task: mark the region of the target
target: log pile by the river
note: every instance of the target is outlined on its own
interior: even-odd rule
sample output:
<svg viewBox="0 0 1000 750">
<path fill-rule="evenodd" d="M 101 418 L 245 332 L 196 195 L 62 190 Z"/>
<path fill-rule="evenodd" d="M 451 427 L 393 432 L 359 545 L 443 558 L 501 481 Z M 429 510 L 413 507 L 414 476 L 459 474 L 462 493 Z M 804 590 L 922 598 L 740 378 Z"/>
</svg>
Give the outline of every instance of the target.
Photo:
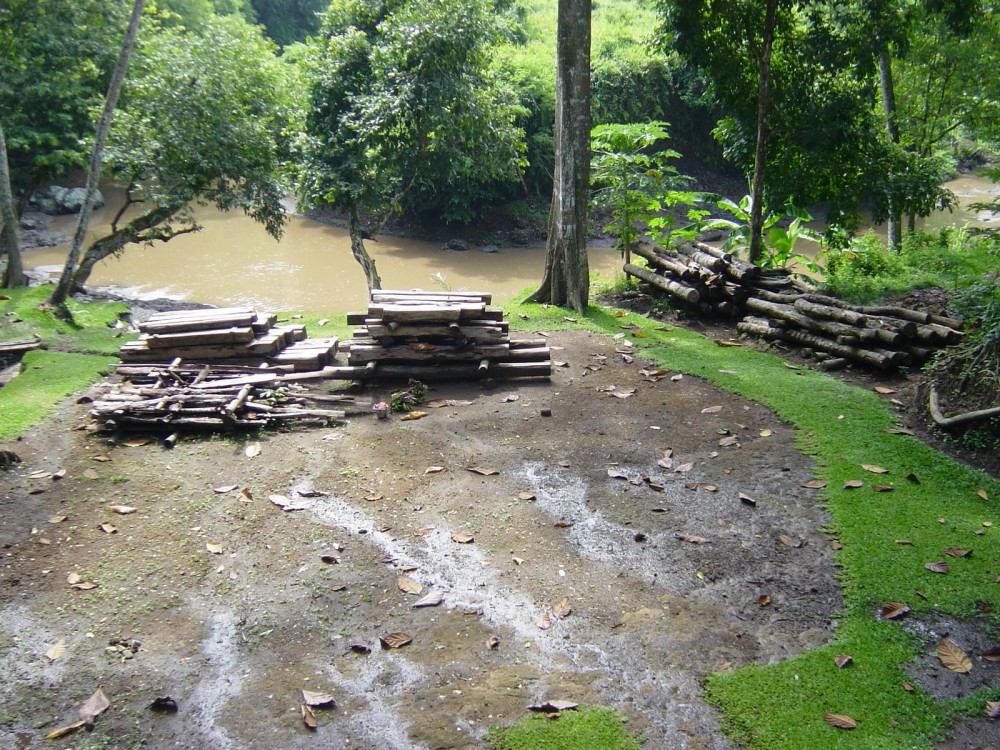
<svg viewBox="0 0 1000 750">
<path fill-rule="evenodd" d="M 490 294 L 471 292 L 467 293 L 373 290 L 368 311 L 348 314 L 348 323 L 359 326 L 349 344 L 341 344 L 341 350 L 348 349 L 348 369 L 367 371 L 368 376 L 410 378 L 421 380 L 487 377 L 503 379 L 522 377 L 549 377 L 551 373 L 550 349 L 544 340 L 512 340 L 501 308 L 490 306 Z"/>
<path fill-rule="evenodd" d="M 257 429 L 262 427 L 289 424 L 327 424 L 345 418 L 343 407 L 354 403 L 351 396 L 317 393 L 298 383 L 282 381 L 282 368 L 258 368 L 206 365 L 186 365 L 176 361 L 168 365 L 121 365 L 117 372 L 125 379 L 121 383 L 110 385 L 94 400 L 91 413 L 103 429 L 136 428 L 174 432 L 183 429 Z"/>
<path fill-rule="evenodd" d="M 328 364 L 336 354 L 338 339 L 308 339 L 304 325 L 277 325 L 277 318 L 273 314 L 259 313 L 248 307 L 234 307 L 157 313 L 138 326 L 141 333 L 139 338 L 120 347 L 120 358 L 127 363 L 167 363 L 179 357 L 186 361 L 254 365 L 265 363 L 288 366 L 297 371 L 318 370 Z"/>
<path fill-rule="evenodd" d="M 788 343 L 815 352 L 829 369 L 851 362 L 882 369 L 890 369 L 923 363 L 939 348 L 955 343 L 963 337 L 960 321 L 900 307 L 888 306 L 855 306 L 821 293 L 784 271 L 766 272 L 712 246 L 696 242 L 679 244 L 676 252 L 655 251 L 645 246 L 634 251 L 648 262 L 649 269 L 629 263 L 623 267 L 627 274 L 643 280 L 705 313 L 744 318 L 737 325 L 739 331 L 750 336 Z"/>
</svg>

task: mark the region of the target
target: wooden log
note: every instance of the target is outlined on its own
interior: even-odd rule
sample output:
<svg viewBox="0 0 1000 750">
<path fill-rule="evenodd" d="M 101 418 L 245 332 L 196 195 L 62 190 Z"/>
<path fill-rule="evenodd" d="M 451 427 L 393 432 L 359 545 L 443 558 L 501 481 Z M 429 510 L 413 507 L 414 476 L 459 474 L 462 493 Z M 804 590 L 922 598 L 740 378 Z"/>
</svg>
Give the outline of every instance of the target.
<svg viewBox="0 0 1000 750">
<path fill-rule="evenodd" d="M 659 254 L 643 245 L 633 249 L 634 253 L 645 259 L 654 266 L 668 272 L 682 281 L 693 281 L 701 278 L 701 274 L 698 269 L 687 265 L 680 261 Z"/>
<path fill-rule="evenodd" d="M 794 307 L 804 314 L 817 318 L 833 320 L 853 326 L 862 327 L 867 327 L 867 318 L 863 315 L 852 310 L 831 306 L 818 304 L 800 297 L 793 302 Z"/>
<path fill-rule="evenodd" d="M 227 418 L 235 419 L 237 410 L 240 410 L 253 390 L 253 384 L 247 384 L 242 387 L 237 396 L 227 403 L 223 410 L 223 416 Z"/>
<path fill-rule="evenodd" d="M 672 280 L 630 263 L 626 263 L 623 268 L 626 274 L 639 278 L 665 291 L 689 304 L 696 304 L 700 298 L 698 291 L 693 288 Z"/>
<path fill-rule="evenodd" d="M 485 342 L 498 343 L 503 340 L 508 330 L 506 325 L 501 326 L 492 321 L 482 321 L 483 325 L 475 325 L 475 321 L 471 321 L 466 325 L 455 324 L 455 329 L 432 324 L 416 325 L 399 325 L 392 329 L 388 326 L 380 322 L 374 323 L 367 322 L 365 328 L 359 330 L 364 332 L 366 336 L 376 339 L 384 337 L 404 339 L 414 337 L 425 338 L 445 338 L 450 339 L 463 338 L 471 342 Z"/>
<path fill-rule="evenodd" d="M 933 421 L 938 425 L 945 428 L 951 428 L 984 421 L 1000 416 L 1000 406 L 960 414 L 950 417 L 946 417 L 940 408 L 935 384 L 931 382 L 928 408 Z"/>
<path fill-rule="evenodd" d="M 255 316 L 254 312 L 242 312 L 208 317 L 175 319 L 167 318 L 161 320 L 151 318 L 137 326 L 141 332 L 152 334 L 162 334 L 234 327 L 251 327 Z"/>
<path fill-rule="evenodd" d="M 241 387 L 245 385 L 251 385 L 260 387 L 273 385 L 278 378 L 278 373 L 274 372 L 267 373 L 257 373 L 214 380 L 202 381 L 195 382 L 190 385 L 190 388 L 201 390 L 211 390 L 213 391 L 235 387 Z"/>
<path fill-rule="evenodd" d="M 909 363 L 909 355 L 903 352 L 886 351 L 881 349 L 857 347 L 840 344 L 833 340 L 817 334 L 799 329 L 781 329 L 765 326 L 749 325 L 741 321 L 737 326 L 738 330 L 774 340 L 797 344 L 833 354 L 847 359 L 883 369 L 894 369 Z"/>
<path fill-rule="evenodd" d="M 0 354 L 18 354 L 37 349 L 41 347 L 41 341 L 34 339 L 23 340 L 4 342 L 0 343 Z"/>
<path fill-rule="evenodd" d="M 411 290 L 371 290 L 371 301 L 375 303 L 392 302 L 400 300 L 441 301 L 457 301 L 480 302 L 487 305 L 492 303 L 492 294 L 480 292 L 450 292 Z"/>
<path fill-rule="evenodd" d="M 904 339 L 900 334 L 885 329 L 856 328 L 831 320 L 817 320 L 800 312 L 794 306 L 768 302 L 759 298 L 752 297 L 747 300 L 746 305 L 749 310 L 769 316 L 783 319 L 793 323 L 805 330 L 814 331 L 834 337 L 841 336 L 858 339 L 867 343 L 875 343 L 893 346 L 903 345 Z"/>
<path fill-rule="evenodd" d="M 732 263 L 736 258 L 732 254 L 722 250 L 723 249 L 698 241 L 691 241 L 690 245 L 700 252 L 706 253 L 722 260 L 728 263 Z"/>
<path fill-rule="evenodd" d="M 450 345 L 426 345 L 434 347 L 415 349 L 408 345 L 399 345 L 387 348 L 378 345 L 374 346 L 352 342 L 348 360 L 350 365 L 361 364 L 369 361 L 390 362 L 419 362 L 447 360 L 480 360 L 484 358 L 504 356 L 510 351 L 509 343 L 478 345 L 463 349 Z"/>
</svg>

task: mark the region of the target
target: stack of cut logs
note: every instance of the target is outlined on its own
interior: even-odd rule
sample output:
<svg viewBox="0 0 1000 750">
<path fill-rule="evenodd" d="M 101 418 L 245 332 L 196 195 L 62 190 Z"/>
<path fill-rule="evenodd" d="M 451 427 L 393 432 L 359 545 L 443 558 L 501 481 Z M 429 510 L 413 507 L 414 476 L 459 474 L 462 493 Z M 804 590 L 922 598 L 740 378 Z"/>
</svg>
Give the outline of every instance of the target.
<svg viewBox="0 0 1000 750">
<path fill-rule="evenodd" d="M 283 373 L 279 368 L 269 370 L 248 367 L 209 365 L 186 365 L 177 361 L 169 365 L 126 364 L 119 367 L 117 372 L 124 377 L 123 382 L 107 386 L 94 401 L 91 413 L 103 429 L 130 428 L 156 429 L 172 432 L 181 429 L 256 429 L 277 424 L 324 424 L 345 418 L 344 410 L 326 408 L 331 404 L 346 405 L 354 401 L 348 396 L 314 393 L 299 383 L 281 381 Z"/>
<path fill-rule="evenodd" d="M 334 358 L 337 348 L 337 339 L 308 339 L 303 325 L 277 325 L 276 315 L 257 313 L 250 307 L 234 307 L 157 313 L 139 325 L 141 337 L 120 347 L 120 358 L 127 363 L 148 362 L 168 363 L 178 357 L 188 361 L 251 365 L 264 363 L 287 366 L 296 371 L 321 369 Z"/>
<path fill-rule="evenodd" d="M 510 341 L 508 323 L 504 321 L 502 309 L 490 306 L 491 295 L 472 292 L 467 293 L 373 290 L 368 312 L 348 314 L 348 324 L 364 326 L 355 330 L 348 352 L 348 369 L 374 372 L 380 377 L 397 377 L 423 380 L 486 377 L 501 379 L 538 376 L 549 377 L 551 373 L 550 351 L 544 339 Z"/>
<path fill-rule="evenodd" d="M 643 280 L 704 312 L 734 317 L 745 316 L 736 326 L 743 334 L 792 344 L 815 352 L 825 369 L 833 369 L 851 362 L 885 370 L 923 363 L 939 348 L 955 343 L 963 337 L 960 321 L 900 307 L 889 306 L 867 307 L 855 306 L 821 293 L 783 271 L 764 271 L 706 243 L 680 243 L 675 253 L 641 247 L 634 251 L 648 262 L 649 269 L 627 262 L 623 268 L 627 274 Z"/>
</svg>

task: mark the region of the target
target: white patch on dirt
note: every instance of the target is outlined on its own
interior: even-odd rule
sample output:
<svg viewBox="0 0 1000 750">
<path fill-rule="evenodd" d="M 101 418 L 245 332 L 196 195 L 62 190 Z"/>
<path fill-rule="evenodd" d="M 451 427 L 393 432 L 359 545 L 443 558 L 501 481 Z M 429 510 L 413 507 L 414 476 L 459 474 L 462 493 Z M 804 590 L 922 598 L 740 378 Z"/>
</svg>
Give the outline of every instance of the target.
<svg viewBox="0 0 1000 750">
<path fill-rule="evenodd" d="M 353 675 L 349 677 L 338 671 L 335 665 L 331 665 L 328 672 L 331 682 L 343 691 L 362 700 L 365 704 L 365 709 L 351 713 L 345 711 L 338 724 L 347 723 L 352 729 L 352 741 L 360 736 L 382 750 L 421 750 L 425 745 L 414 745 L 408 734 L 409 723 L 401 718 L 395 707 L 400 694 L 425 679 L 425 675 L 419 667 L 401 656 L 387 653 L 381 658 L 361 658 Z"/>
<path fill-rule="evenodd" d="M 233 612 L 221 612 L 214 615 L 210 621 L 208 634 L 202 642 L 202 651 L 206 659 L 205 667 L 201 671 L 202 677 L 187 703 L 188 720 L 203 738 L 204 745 L 219 750 L 241 749 L 245 745 L 235 739 L 219 724 L 218 720 L 230 698 L 239 693 L 245 673 L 244 665 L 238 658 L 238 630 Z"/>
</svg>

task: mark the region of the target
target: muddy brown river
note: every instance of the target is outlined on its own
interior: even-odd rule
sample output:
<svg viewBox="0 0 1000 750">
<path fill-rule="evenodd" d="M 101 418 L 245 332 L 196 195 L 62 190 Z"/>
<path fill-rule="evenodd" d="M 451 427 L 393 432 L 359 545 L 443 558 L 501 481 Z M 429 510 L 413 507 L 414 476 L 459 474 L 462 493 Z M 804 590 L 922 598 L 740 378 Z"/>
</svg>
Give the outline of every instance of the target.
<svg viewBox="0 0 1000 750">
<path fill-rule="evenodd" d="M 195 213 L 205 229 L 152 247 L 131 247 L 119 258 L 110 258 L 97 266 L 89 282 L 95 288 L 112 288 L 140 298 L 170 297 L 220 305 L 248 304 L 261 309 L 346 311 L 365 307 L 367 291 L 363 274 L 351 255 L 347 231 L 293 215 L 280 242 L 270 238 L 263 229 L 239 212 L 222 213 L 211 207 L 199 207 Z M 411 288 L 490 291 L 500 303 L 539 282 L 545 254 L 543 248 L 501 247 L 497 253 L 485 253 L 474 247 L 466 252 L 444 252 L 439 244 L 383 235 L 366 245 L 376 261 L 385 288 Z M 980 226 L 1000 227 L 1000 215 L 971 211 L 970 203 L 991 200 L 1000 194 L 1000 186 L 973 172 L 946 184 L 958 196 L 959 207 L 954 213 L 940 212 L 928 218 L 922 226 L 930 228 L 968 223 Z M 67 245 L 30 251 L 25 257 L 25 266 L 57 272 L 65 259 Z M 590 271 L 612 280 L 620 270 L 620 257 L 612 249 L 595 247 L 590 250 Z M 107 230 L 112 210 L 107 208 L 94 212 L 92 239 Z M 75 216 L 56 217 L 51 228 L 71 236 L 75 226 Z M 114 191 L 108 191 L 109 200 L 114 204 Z"/>
</svg>

